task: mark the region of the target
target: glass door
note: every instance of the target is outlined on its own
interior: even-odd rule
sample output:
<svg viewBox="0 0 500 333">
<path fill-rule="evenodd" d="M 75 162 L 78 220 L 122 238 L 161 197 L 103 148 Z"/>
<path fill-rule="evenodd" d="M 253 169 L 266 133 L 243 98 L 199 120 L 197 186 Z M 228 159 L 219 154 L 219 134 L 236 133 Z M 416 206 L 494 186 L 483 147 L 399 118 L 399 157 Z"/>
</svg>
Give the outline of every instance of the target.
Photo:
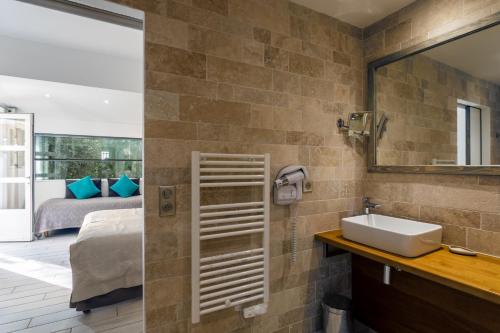
<svg viewBox="0 0 500 333">
<path fill-rule="evenodd" d="M 33 114 L 0 113 L 0 241 L 31 241 L 33 220 L 32 205 L 32 152 L 33 118 Z"/>
</svg>

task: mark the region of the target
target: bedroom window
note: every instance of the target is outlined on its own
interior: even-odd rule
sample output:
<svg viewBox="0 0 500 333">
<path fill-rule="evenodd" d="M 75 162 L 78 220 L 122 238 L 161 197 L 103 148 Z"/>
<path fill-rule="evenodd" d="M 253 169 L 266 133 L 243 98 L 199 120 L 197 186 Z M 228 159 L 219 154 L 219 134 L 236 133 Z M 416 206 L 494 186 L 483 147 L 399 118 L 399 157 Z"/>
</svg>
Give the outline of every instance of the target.
<svg viewBox="0 0 500 333">
<path fill-rule="evenodd" d="M 142 177 L 142 140 L 134 138 L 122 138 L 43 134 L 35 134 L 35 179 L 39 180 L 50 179 L 66 179 L 79 178 L 89 175 L 96 178 L 111 178 L 126 174 L 131 177 Z"/>
</svg>

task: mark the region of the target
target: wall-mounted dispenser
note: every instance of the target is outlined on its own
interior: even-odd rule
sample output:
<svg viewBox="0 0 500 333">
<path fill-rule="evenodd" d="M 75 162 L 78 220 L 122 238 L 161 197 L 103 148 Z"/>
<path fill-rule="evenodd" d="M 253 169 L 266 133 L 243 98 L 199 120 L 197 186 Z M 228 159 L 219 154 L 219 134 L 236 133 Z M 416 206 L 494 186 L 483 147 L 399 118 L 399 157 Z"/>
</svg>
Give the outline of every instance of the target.
<svg viewBox="0 0 500 333">
<path fill-rule="evenodd" d="M 291 228 L 292 232 L 291 239 L 291 261 L 296 262 L 297 243 L 296 226 L 296 212 L 294 208 L 292 208 L 292 204 L 301 200 L 303 192 L 312 192 L 312 185 L 309 179 L 309 175 L 307 169 L 301 165 L 290 165 L 280 170 L 274 182 L 274 203 L 278 205 L 290 205 L 290 214 L 292 226 Z"/>
<path fill-rule="evenodd" d="M 337 127 L 342 131 L 346 132 L 348 136 L 359 140 L 363 142 L 365 137 L 370 136 L 370 123 L 372 112 L 366 111 L 358 112 L 350 113 L 348 117 L 347 124 L 343 119 L 339 118 L 337 121 Z"/>
</svg>

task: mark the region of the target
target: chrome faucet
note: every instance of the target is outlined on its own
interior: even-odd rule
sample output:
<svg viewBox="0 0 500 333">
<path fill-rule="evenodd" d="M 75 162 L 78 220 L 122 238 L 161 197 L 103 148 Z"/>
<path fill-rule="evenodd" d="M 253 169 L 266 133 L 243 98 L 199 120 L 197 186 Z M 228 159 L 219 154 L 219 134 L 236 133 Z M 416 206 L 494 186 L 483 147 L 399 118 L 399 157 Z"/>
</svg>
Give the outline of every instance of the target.
<svg viewBox="0 0 500 333">
<path fill-rule="evenodd" d="M 371 200 L 367 197 L 363 197 L 362 200 L 365 214 L 368 215 L 370 214 L 370 209 L 374 209 L 382 207 L 382 205 L 380 204 L 376 204 L 369 201 Z"/>
</svg>

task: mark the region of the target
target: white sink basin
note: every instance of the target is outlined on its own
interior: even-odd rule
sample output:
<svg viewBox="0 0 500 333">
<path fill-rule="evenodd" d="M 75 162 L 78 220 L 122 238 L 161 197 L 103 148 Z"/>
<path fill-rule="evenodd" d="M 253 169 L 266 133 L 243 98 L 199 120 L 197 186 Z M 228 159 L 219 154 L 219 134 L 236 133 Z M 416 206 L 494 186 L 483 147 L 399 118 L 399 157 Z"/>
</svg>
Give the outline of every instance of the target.
<svg viewBox="0 0 500 333">
<path fill-rule="evenodd" d="M 416 257 L 437 249 L 441 246 L 442 236 L 442 227 L 438 225 L 397 218 L 374 214 L 342 218 L 342 232 L 344 238 L 373 247 L 407 257 Z"/>
</svg>

